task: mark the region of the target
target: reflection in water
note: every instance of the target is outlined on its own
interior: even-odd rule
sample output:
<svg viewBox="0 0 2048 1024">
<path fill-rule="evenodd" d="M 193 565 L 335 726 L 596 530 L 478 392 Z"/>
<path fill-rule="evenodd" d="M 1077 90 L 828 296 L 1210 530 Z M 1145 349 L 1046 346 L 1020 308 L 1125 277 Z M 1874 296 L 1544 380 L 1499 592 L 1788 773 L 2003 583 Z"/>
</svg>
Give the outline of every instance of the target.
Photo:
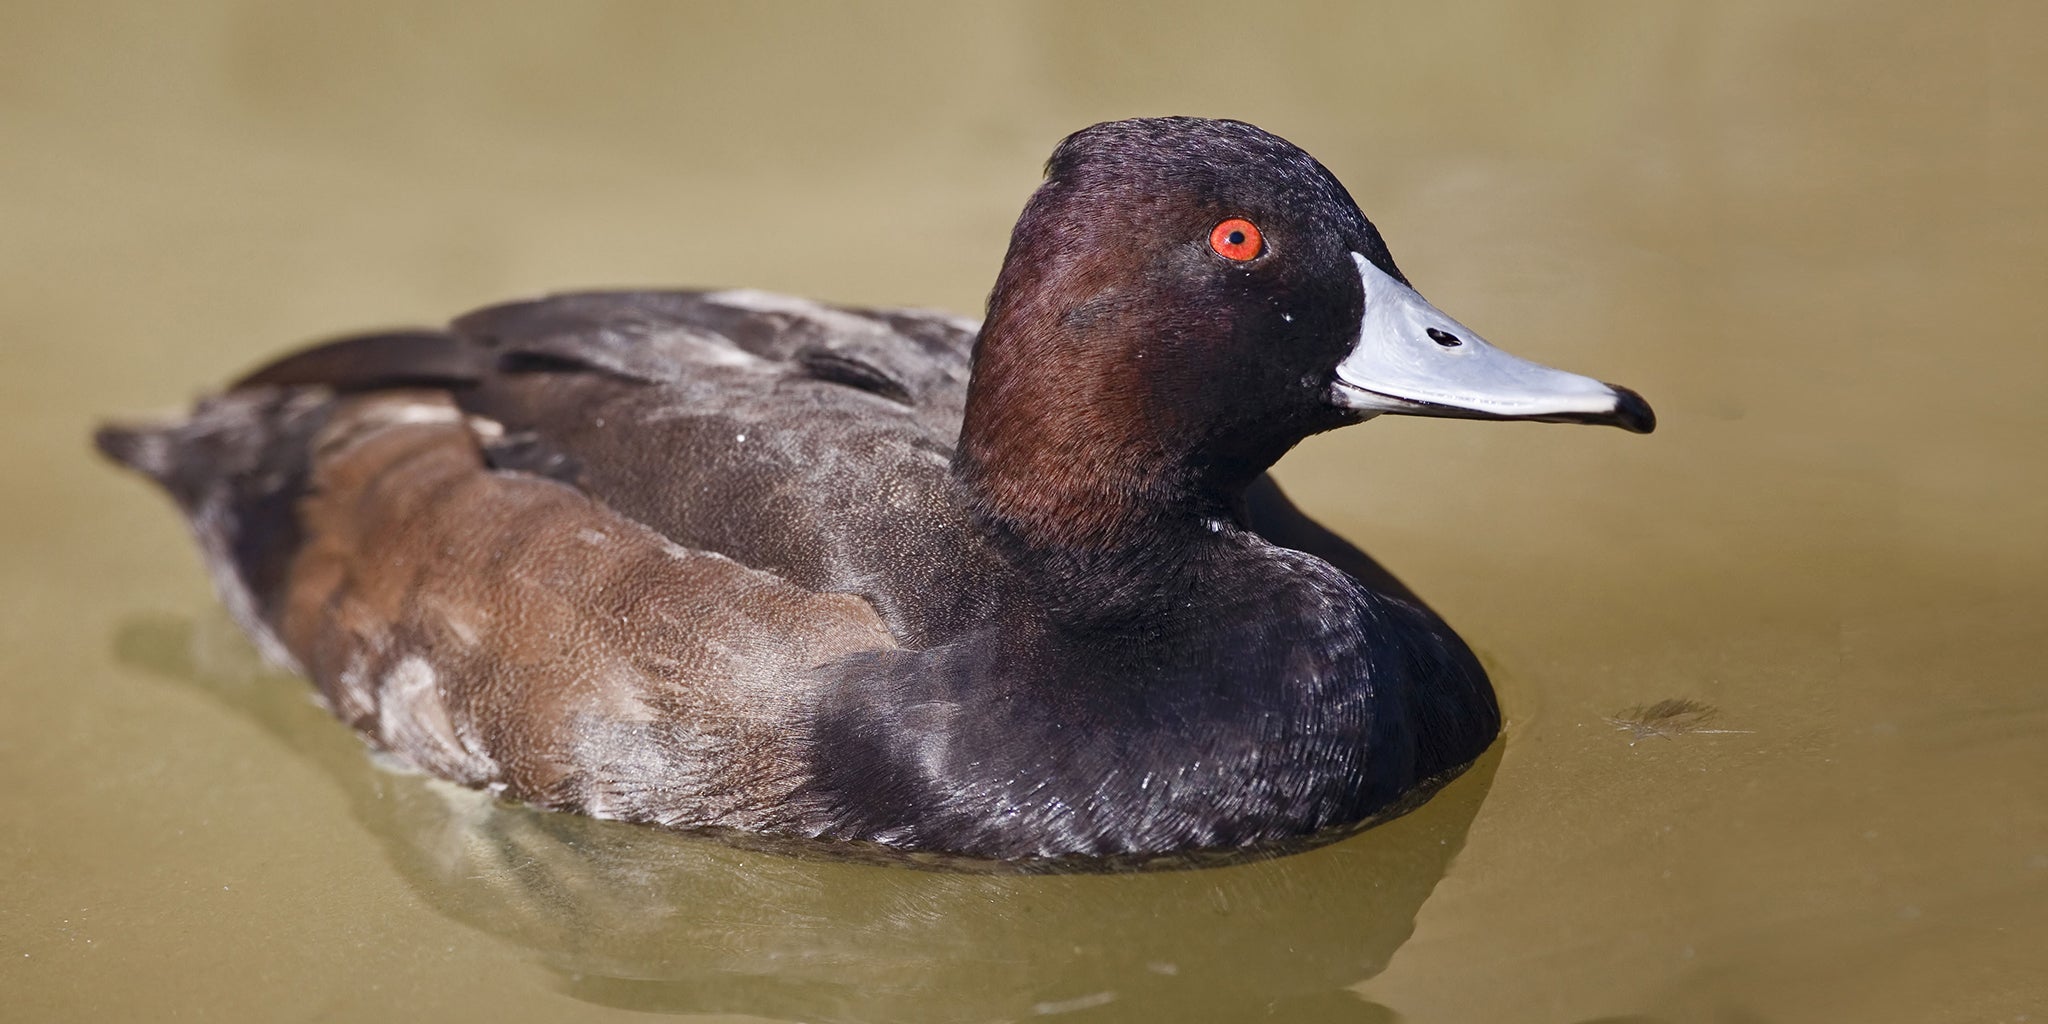
<svg viewBox="0 0 2048 1024">
<path fill-rule="evenodd" d="M 569 994 L 591 1002 L 650 1012 L 739 1012 L 775 1019 L 841 1021 L 980 1020 L 1096 1010 L 1119 1019 L 1198 1020 L 1277 1014 L 1288 1020 L 1384 1021 L 1393 1017 L 1346 988 L 1378 973 L 1412 930 L 1415 916 L 1461 846 L 1499 761 L 1499 745 L 1420 810 L 1354 838 L 1294 856 L 1208 869 L 1113 875 L 993 875 L 924 870 L 755 852 L 710 839 L 526 808 L 421 776 L 376 770 L 353 735 L 312 704 L 304 683 L 264 672 L 222 619 L 196 626 L 175 618 L 137 618 L 125 624 L 114 641 L 119 660 L 194 685 L 320 764 L 346 790 L 358 818 L 385 842 L 397 867 L 428 902 L 456 920 L 534 950 Z"/>
</svg>

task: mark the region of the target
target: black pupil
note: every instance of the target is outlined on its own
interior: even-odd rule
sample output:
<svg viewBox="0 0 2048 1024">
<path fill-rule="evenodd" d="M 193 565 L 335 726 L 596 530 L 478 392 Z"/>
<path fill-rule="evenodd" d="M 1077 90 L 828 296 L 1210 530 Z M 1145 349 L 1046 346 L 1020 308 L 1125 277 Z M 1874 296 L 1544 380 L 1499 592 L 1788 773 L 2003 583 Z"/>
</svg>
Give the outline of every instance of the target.
<svg viewBox="0 0 2048 1024">
<path fill-rule="evenodd" d="M 1463 342 L 1456 336 L 1436 328 L 1429 328 L 1427 332 L 1428 336 L 1441 346 L 1447 348 L 1460 346 Z"/>
<path fill-rule="evenodd" d="M 1234 230 L 1226 236 L 1227 243 L 1233 246 L 1238 246 L 1244 244 L 1246 235 L 1240 230 Z"/>
</svg>

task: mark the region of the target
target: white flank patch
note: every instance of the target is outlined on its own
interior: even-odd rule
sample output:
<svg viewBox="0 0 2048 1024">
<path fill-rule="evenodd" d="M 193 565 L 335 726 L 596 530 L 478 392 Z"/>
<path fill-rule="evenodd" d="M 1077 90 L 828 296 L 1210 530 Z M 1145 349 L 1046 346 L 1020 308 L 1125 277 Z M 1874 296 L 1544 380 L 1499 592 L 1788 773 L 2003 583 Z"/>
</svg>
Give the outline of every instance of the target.
<svg viewBox="0 0 2048 1024">
<path fill-rule="evenodd" d="M 389 746 L 408 755 L 432 773 L 472 786 L 489 780 L 497 774 L 494 762 L 470 750 L 458 737 L 439 689 L 437 671 L 421 656 L 409 654 L 383 675 L 378 708 L 379 731 Z"/>
</svg>

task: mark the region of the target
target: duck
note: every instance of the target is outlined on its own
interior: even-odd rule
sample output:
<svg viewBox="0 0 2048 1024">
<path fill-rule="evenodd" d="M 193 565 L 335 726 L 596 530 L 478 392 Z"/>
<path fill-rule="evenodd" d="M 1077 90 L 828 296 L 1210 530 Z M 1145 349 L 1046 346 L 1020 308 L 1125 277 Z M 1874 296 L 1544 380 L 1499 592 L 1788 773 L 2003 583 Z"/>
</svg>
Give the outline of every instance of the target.
<svg viewBox="0 0 2048 1024">
<path fill-rule="evenodd" d="M 1647 434 L 1655 414 L 1635 391 L 1509 356 L 1420 297 L 1338 178 L 1297 146 L 1243 121 L 1157 116 L 1095 124 L 1058 142 L 1015 227 L 980 324 L 938 312 L 843 307 L 753 290 L 585 291 L 485 307 L 443 327 L 345 336 L 282 357 L 199 402 L 180 420 L 101 426 L 97 447 L 162 486 L 184 514 L 223 604 L 268 660 L 311 680 L 322 703 L 377 750 L 424 773 L 539 807 L 675 829 L 1007 862 L 1142 858 L 1281 847 L 1372 825 L 1419 803 L 1493 744 L 1502 720 L 1487 673 L 1459 635 L 1390 571 L 1292 505 L 1267 470 L 1305 437 L 1387 415 L 1604 424 Z"/>
</svg>

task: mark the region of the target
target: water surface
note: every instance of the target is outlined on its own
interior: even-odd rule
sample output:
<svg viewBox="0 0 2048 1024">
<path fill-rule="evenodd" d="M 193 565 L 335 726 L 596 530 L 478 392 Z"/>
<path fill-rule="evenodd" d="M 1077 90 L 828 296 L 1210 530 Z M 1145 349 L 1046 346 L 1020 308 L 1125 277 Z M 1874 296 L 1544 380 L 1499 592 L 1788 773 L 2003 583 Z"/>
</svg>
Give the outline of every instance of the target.
<svg viewBox="0 0 2048 1024">
<path fill-rule="evenodd" d="M 2048 690 L 2035 653 L 2048 617 L 2048 131 L 2048 18 L 2023 5 L 1823 4 L 1410 7 L 1005 5 L 875 9 L 657 4 L 289 6 L 209 2 L 0 7 L 0 423 L 0 526 L 0 978 L 13 1019 L 623 1019 L 651 1011 L 766 1020 L 1304 1020 L 2011 1021 L 2048 1014 Z M 429 321 L 512 294 L 618 284 L 750 285 L 851 302 L 977 310 L 1041 162 L 1062 133 L 1106 117 L 1175 112 L 1244 117 L 1303 144 L 1347 182 L 1424 295 L 1511 350 L 1639 388 L 1660 410 L 1659 432 L 1387 420 L 1309 442 L 1278 469 L 1297 501 L 1392 565 L 1462 630 L 1494 670 L 1510 726 L 1482 767 L 1410 817 L 1319 852 L 1259 864 L 1129 878 L 991 878 L 804 860 L 502 806 L 376 765 L 222 626 L 190 547 L 164 502 L 90 458 L 84 438 L 98 416 L 172 406 L 293 341 L 351 328 Z M 1647 726 L 1629 710 L 1692 700 L 1688 732 Z"/>
</svg>

